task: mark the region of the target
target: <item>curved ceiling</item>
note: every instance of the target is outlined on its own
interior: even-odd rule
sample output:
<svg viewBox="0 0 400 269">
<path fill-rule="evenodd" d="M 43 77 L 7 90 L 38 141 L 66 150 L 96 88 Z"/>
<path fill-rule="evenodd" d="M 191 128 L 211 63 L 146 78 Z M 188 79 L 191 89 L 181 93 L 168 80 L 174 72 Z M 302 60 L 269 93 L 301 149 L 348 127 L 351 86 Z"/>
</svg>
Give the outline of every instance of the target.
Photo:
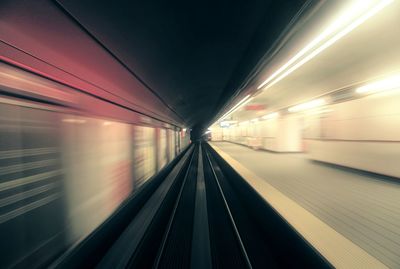
<svg viewBox="0 0 400 269">
<path fill-rule="evenodd" d="M 144 84 L 182 118 L 188 126 L 204 126 L 236 92 L 240 85 L 289 23 L 307 1 L 302 0 L 278 1 L 255 0 L 249 1 L 212 0 L 204 1 L 122 1 L 56 0 L 60 7 L 78 24 Z"/>
<path fill-rule="evenodd" d="M 370 18 L 331 46 L 271 87 L 261 90 L 248 104 L 249 106 L 262 105 L 260 110 L 246 110 L 245 106 L 232 113 L 231 118 L 238 121 L 250 120 L 318 97 L 341 89 L 400 72 L 399 64 L 400 56 L 398 49 L 400 45 L 400 29 L 392 26 L 400 24 L 400 2 L 394 2 Z M 315 13 L 314 18 L 300 28 L 296 37 L 286 44 L 286 48 L 264 71 L 268 76 L 286 62 L 328 25 L 327 18 L 336 17 L 339 10 L 328 6 L 330 14 L 324 13 L 322 17 Z M 311 25 L 316 25 L 318 29 L 312 29 Z M 258 83 L 262 82 L 261 78 Z"/>
</svg>

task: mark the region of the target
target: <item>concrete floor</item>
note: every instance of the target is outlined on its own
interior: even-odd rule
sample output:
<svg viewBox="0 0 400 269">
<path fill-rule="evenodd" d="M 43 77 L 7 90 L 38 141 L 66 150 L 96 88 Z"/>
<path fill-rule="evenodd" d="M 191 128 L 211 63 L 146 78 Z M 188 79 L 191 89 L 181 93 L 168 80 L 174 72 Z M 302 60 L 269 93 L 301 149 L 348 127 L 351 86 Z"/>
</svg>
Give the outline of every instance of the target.
<svg viewBox="0 0 400 269">
<path fill-rule="evenodd" d="M 309 160 L 305 154 L 290 154 L 274 153 L 263 151 L 256 151 L 246 147 L 226 142 L 212 142 L 219 148 L 253 172 L 262 178 L 327 224 L 388 266 L 392 268 L 400 268 L 400 181 L 377 175 L 333 166 Z"/>
</svg>

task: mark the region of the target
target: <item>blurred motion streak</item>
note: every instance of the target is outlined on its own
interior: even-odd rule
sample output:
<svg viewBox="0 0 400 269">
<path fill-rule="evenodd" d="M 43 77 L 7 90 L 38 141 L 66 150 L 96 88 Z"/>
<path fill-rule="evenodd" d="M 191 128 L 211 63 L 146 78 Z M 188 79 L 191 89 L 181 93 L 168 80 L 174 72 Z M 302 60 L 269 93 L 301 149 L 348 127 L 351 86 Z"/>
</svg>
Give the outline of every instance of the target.
<svg viewBox="0 0 400 269">
<path fill-rule="evenodd" d="M 60 69 L 16 48 L 6 57 L 0 54 L 0 268 L 41 268 L 88 236 L 111 216 L 130 197 L 137 192 L 191 143 L 190 136 L 193 126 L 178 124 L 169 109 L 160 102 L 136 77 L 129 75 L 126 82 L 130 91 L 124 92 L 118 87 L 124 84 L 120 63 L 110 56 L 111 62 L 117 66 L 106 70 L 115 70 L 108 79 L 121 79 L 121 84 L 108 81 L 94 70 L 92 75 L 107 85 L 104 89 L 66 73 Z M 354 0 L 336 4 L 342 9 L 316 12 L 307 22 L 300 21 L 295 35 L 290 37 L 277 54 L 253 80 L 227 104 L 209 122 L 219 118 L 207 129 L 201 128 L 202 139 L 235 143 L 257 150 L 267 150 L 271 156 L 283 159 L 289 155 L 273 153 L 297 153 L 295 159 L 333 164 L 336 170 L 342 167 L 383 175 L 396 179 L 400 179 L 400 91 L 390 91 L 400 88 L 399 62 L 400 28 L 392 22 L 400 23 L 400 1 L 388 0 Z M 309 39 L 316 24 L 332 13 L 334 18 L 316 37 Z M 388 13 L 387 20 L 368 20 L 383 10 Z M 43 67 L 42 73 L 28 65 L 23 65 L 26 56 L 36 65 Z M 382 41 L 374 36 L 383 31 L 386 39 Z M 360 27 L 367 20 L 373 27 L 366 29 Z M 62 54 L 52 47 L 49 53 Z M 354 39 L 344 39 L 351 34 L 357 35 Z M 110 57 L 101 46 L 98 50 Z M 88 34 L 77 28 L 75 33 Z M 6 58 L 14 53 L 16 60 Z M 108 87 L 120 93 L 107 92 Z M 187 102 L 179 99 L 181 103 L 190 106 Z M 61 10 L 52 6 L 57 14 Z M 23 20 L 15 15 L 16 21 Z M 265 168 L 272 163 L 265 162 Z M 63 18 L 69 23 L 70 18 Z"/>
<path fill-rule="evenodd" d="M 327 102 L 323 99 L 317 99 L 315 100 L 301 104 L 291 107 L 287 110 L 290 112 L 296 112 L 301 111 L 318 107 L 323 105 Z"/>
<path fill-rule="evenodd" d="M 361 0 L 352 1 L 350 6 L 346 8 L 342 14 L 316 38 L 300 51 L 292 58 L 257 87 L 258 90 L 262 88 L 266 89 L 271 87 L 301 66 L 306 63 L 340 39 L 349 33 L 388 5 L 394 1 L 392 0 L 387 0 L 379 1 L 369 0 L 367 1 Z M 302 57 L 317 45 L 332 34 L 335 34 L 333 36 L 312 51 L 306 56 L 298 62 L 292 66 L 290 66 Z"/>
<path fill-rule="evenodd" d="M 1 63 L 0 70 L 0 87 L 6 94 L 0 97 L 0 239 L 0 267 L 36 268 L 41 267 L 87 236 L 102 223 L 133 193 L 175 157 L 189 142 L 188 134 L 177 127 L 139 116 L 133 112 L 129 112 L 130 121 L 116 110 L 106 109 L 109 104 L 51 81 L 30 75 Z M 65 107 L 65 100 L 71 106 Z M 54 100 L 61 101 L 59 106 Z M 142 118 L 143 124 L 137 120 Z M 96 110 L 97 106 L 104 109 Z"/>
<path fill-rule="evenodd" d="M 400 75 L 396 75 L 379 81 L 373 82 L 369 84 L 362 86 L 356 89 L 356 92 L 361 94 L 368 93 L 373 93 L 383 91 L 391 90 L 400 88 Z"/>
</svg>

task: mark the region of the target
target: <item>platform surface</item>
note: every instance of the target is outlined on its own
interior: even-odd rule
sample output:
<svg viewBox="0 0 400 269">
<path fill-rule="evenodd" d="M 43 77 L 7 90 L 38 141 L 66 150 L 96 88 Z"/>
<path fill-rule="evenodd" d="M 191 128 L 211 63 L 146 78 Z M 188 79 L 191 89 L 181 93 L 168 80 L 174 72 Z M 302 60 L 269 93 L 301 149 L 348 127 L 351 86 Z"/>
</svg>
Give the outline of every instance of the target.
<svg viewBox="0 0 400 269">
<path fill-rule="evenodd" d="M 212 142 L 211 145 L 225 155 L 227 159 L 231 158 L 236 161 L 229 161 L 240 169 L 251 171 L 242 173 L 251 178 L 251 173 L 264 181 L 296 204 L 304 210 L 306 214 L 311 213 L 311 219 L 318 225 L 311 229 L 307 225 L 307 217 L 293 217 L 294 225 L 298 222 L 305 230 L 306 238 L 310 240 L 315 240 L 317 249 L 336 267 L 364 267 L 374 268 L 386 266 L 392 268 L 400 268 L 400 181 L 376 175 L 338 167 L 309 160 L 305 154 L 287 154 L 256 151 L 247 147 L 226 142 Z M 294 216 L 294 209 L 280 205 L 282 209 L 288 213 L 288 217 Z M 321 234 L 315 229 L 325 229 L 326 233 L 332 235 L 332 239 L 319 237 L 329 237 Z M 347 248 L 351 255 L 345 253 L 340 257 L 341 248 Z"/>
</svg>

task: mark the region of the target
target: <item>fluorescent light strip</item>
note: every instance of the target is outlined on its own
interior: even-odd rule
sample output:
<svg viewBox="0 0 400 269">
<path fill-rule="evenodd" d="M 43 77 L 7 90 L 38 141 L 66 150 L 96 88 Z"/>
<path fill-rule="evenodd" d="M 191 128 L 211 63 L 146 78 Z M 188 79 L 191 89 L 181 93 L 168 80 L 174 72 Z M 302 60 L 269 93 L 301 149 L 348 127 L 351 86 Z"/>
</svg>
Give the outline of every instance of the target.
<svg viewBox="0 0 400 269">
<path fill-rule="evenodd" d="M 266 89 L 274 85 L 288 75 L 329 47 L 333 44 L 338 40 L 346 35 L 356 28 L 368 19 L 377 13 L 381 10 L 388 5 L 394 1 L 392 0 L 385 0 L 381 1 L 367 12 L 331 38 L 300 61 L 278 77 L 277 76 L 290 66 L 293 63 L 301 57 L 318 43 L 334 32 L 341 24 L 337 22 L 341 20 L 346 16 L 342 15 L 339 20 L 337 20 L 326 30 L 298 53 L 266 80 L 256 88 L 259 89 L 267 85 Z M 355 9 L 353 6 L 346 14 Z"/>
<path fill-rule="evenodd" d="M 362 86 L 356 89 L 356 92 L 361 94 L 378 92 L 383 91 L 391 90 L 395 89 L 400 88 L 400 75 L 396 75 L 379 81 L 373 82 L 364 86 Z"/>
<path fill-rule="evenodd" d="M 74 123 L 81 124 L 86 123 L 86 120 L 79 119 L 69 118 L 65 118 L 67 119 L 62 119 L 62 122 L 70 123 Z"/>
<path fill-rule="evenodd" d="M 271 113 L 263 116 L 262 119 L 268 120 L 269 119 L 273 119 L 279 117 L 279 112 L 273 112 L 275 113 Z"/>
<path fill-rule="evenodd" d="M 289 108 L 288 111 L 291 112 L 297 112 L 309 109 L 318 107 L 323 105 L 327 102 L 325 100 L 321 98 L 322 99 L 316 99 L 309 102 L 303 103 Z"/>
<path fill-rule="evenodd" d="M 238 103 L 226 113 L 215 122 L 222 120 L 227 117 L 241 107 L 249 102 L 253 98 L 249 98 L 252 96 L 250 95 L 248 95 L 245 97 Z"/>
<path fill-rule="evenodd" d="M 259 89 L 266 85 L 267 83 L 271 81 L 276 77 L 288 67 L 297 60 L 304 55 L 319 43 L 337 30 L 345 20 L 348 12 L 345 13 L 347 14 L 344 14 L 338 19 L 333 23 L 316 38 L 312 41 L 287 62 L 282 66 L 266 80 L 262 83 L 259 85 L 257 89 Z"/>
</svg>

